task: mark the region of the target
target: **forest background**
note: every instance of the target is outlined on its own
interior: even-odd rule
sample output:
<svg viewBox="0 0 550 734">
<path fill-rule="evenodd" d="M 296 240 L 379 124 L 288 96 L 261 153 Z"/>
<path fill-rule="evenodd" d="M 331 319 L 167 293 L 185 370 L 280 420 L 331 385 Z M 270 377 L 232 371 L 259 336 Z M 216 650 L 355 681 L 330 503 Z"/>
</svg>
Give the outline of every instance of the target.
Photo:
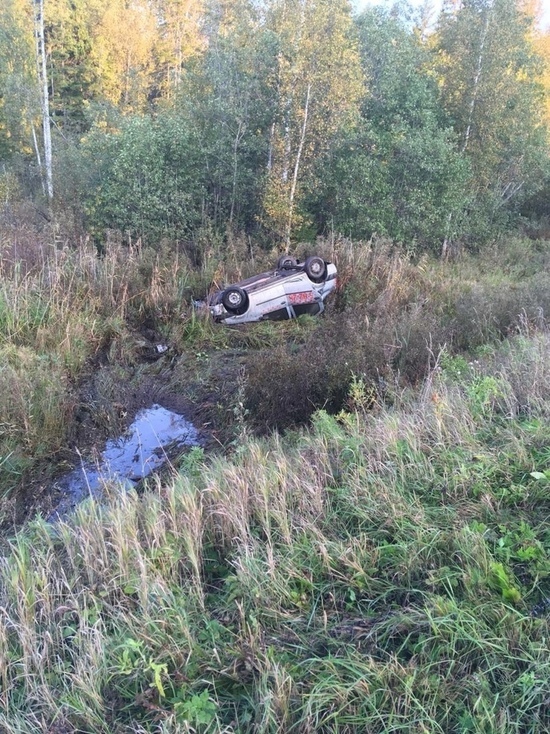
<svg viewBox="0 0 550 734">
<path fill-rule="evenodd" d="M 68 237 L 91 235 L 99 246 L 110 235 L 157 244 L 163 239 L 193 241 L 242 233 L 267 246 L 336 233 L 351 237 L 387 236 L 417 251 L 479 246 L 509 227 L 548 216 L 549 161 L 548 152 L 550 33 L 539 28 L 540 4 L 515 0 L 473 0 L 445 3 L 435 25 L 429 9 L 414 10 L 405 3 L 371 8 L 356 17 L 348 0 L 137 0 L 130 3 L 117 0 L 6 0 L 0 11 L 0 191 L 5 208 L 31 200 L 45 218 L 54 217 Z"/>
</svg>

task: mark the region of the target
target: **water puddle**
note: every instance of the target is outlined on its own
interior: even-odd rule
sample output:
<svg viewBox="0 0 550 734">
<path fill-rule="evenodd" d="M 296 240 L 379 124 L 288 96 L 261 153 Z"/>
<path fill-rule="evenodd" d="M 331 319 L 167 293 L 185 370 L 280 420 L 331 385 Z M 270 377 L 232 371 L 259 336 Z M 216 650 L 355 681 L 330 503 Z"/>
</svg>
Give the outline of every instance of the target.
<svg viewBox="0 0 550 734">
<path fill-rule="evenodd" d="M 67 514 L 80 502 L 90 496 L 99 497 L 105 482 L 116 481 L 131 487 L 163 465 L 168 458 L 167 453 L 179 447 L 198 445 L 199 439 L 197 429 L 183 416 L 155 404 L 150 408 L 142 410 L 137 414 L 135 420 L 121 437 L 108 441 L 105 448 L 97 462 L 84 462 L 55 484 L 62 498 L 49 519 L 55 519 Z"/>
</svg>

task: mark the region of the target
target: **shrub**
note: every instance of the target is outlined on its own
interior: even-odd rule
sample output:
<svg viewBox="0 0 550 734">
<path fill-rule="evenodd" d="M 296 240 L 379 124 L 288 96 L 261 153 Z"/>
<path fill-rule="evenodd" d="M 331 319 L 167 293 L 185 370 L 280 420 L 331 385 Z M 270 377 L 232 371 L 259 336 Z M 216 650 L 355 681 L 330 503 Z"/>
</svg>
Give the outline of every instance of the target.
<svg viewBox="0 0 550 734">
<path fill-rule="evenodd" d="M 440 347 L 444 342 L 445 332 L 433 317 L 424 313 L 422 307 L 413 307 L 399 316 L 388 314 L 371 321 L 365 310 L 341 313 L 323 321 L 308 336 L 303 345 L 284 345 L 253 355 L 249 361 L 246 392 L 248 409 L 255 420 L 264 427 L 281 428 L 306 421 L 316 409 L 322 408 L 335 413 L 344 406 L 353 378 L 361 378 L 371 393 L 373 400 L 398 378 L 407 383 L 415 383 L 427 374 Z"/>
<path fill-rule="evenodd" d="M 144 117 L 123 121 L 119 132 L 106 134 L 102 129 L 93 130 L 83 143 L 80 166 L 88 172 L 88 180 L 80 182 L 85 185 L 81 193 L 90 223 L 95 228 L 111 227 L 130 234 L 132 239 L 143 238 L 154 244 L 164 236 L 187 236 L 201 224 L 201 205 L 204 194 L 203 185 L 196 171 L 200 170 L 198 141 L 189 125 L 172 116 L 165 115 L 161 121 Z"/>
<path fill-rule="evenodd" d="M 539 327 L 544 326 L 547 316 L 550 312 L 550 277 L 545 273 L 537 273 L 522 281 L 481 282 L 464 287 L 455 297 L 451 322 L 454 347 L 458 350 L 472 350 L 487 342 L 507 336 L 519 330 L 526 322 Z"/>
</svg>

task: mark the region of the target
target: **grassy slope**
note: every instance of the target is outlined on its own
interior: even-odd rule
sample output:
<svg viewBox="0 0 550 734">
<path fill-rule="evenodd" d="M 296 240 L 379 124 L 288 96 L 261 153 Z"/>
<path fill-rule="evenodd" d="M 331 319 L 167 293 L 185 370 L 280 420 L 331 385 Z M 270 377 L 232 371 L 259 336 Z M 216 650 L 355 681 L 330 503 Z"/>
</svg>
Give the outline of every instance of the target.
<svg viewBox="0 0 550 734">
<path fill-rule="evenodd" d="M 431 376 L 419 396 L 394 407 L 342 414 L 338 421 L 319 411 L 311 431 L 263 441 L 247 440 L 233 458 L 208 461 L 193 453 L 172 482 L 140 497 L 114 492 L 106 506 L 83 505 L 71 521 L 54 527 L 37 520 L 15 539 L 2 566 L 1 678 L 3 695 L 0 728 L 8 732 L 56 731 L 54 721 L 66 731 L 107 732 L 140 731 L 541 732 L 549 727 L 550 663 L 547 650 L 550 571 L 548 518 L 550 341 L 546 335 L 518 339 L 485 368 L 476 367 L 457 379 L 454 363 Z M 532 375 L 529 411 L 522 404 L 525 374 Z"/>
<path fill-rule="evenodd" d="M 225 459 L 190 453 L 174 477 L 139 497 L 113 490 L 105 505 L 84 504 L 70 521 L 53 526 L 36 519 L 12 540 L 0 566 L 0 732 L 281 732 L 543 732 L 549 728 L 550 664 L 547 653 L 550 570 L 548 518 L 550 478 L 550 340 L 539 315 L 538 329 L 527 316 L 517 322 L 518 334 L 467 359 L 437 350 L 426 378 L 411 391 L 392 381 L 381 396 L 365 378 L 352 381 L 346 409 L 336 417 L 317 411 L 310 429 L 258 441 L 243 422 L 237 448 Z M 394 266 L 377 296 L 385 295 L 385 315 L 390 298 L 416 286 Z M 494 284 L 478 284 L 464 272 L 453 281 L 494 307 L 487 295 Z M 487 337 L 490 327 L 464 318 L 467 327 Z M 517 281 L 522 300 L 531 291 Z M 413 276 L 422 279 L 424 265 Z"/>
</svg>

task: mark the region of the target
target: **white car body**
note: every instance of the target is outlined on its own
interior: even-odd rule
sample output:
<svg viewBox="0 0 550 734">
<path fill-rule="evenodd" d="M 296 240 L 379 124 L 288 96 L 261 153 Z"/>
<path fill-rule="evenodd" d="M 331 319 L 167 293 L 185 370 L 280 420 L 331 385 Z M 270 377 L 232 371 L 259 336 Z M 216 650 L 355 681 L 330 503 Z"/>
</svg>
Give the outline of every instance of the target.
<svg viewBox="0 0 550 734">
<path fill-rule="evenodd" d="M 290 319 L 308 313 L 313 315 L 323 312 L 325 299 L 335 289 L 337 272 L 336 266 L 317 257 L 307 258 L 304 263 L 299 263 L 290 258 L 292 263 L 239 282 L 218 292 L 210 299 L 209 308 L 215 321 L 230 324 L 236 324 L 266 320 L 279 320 Z"/>
</svg>

